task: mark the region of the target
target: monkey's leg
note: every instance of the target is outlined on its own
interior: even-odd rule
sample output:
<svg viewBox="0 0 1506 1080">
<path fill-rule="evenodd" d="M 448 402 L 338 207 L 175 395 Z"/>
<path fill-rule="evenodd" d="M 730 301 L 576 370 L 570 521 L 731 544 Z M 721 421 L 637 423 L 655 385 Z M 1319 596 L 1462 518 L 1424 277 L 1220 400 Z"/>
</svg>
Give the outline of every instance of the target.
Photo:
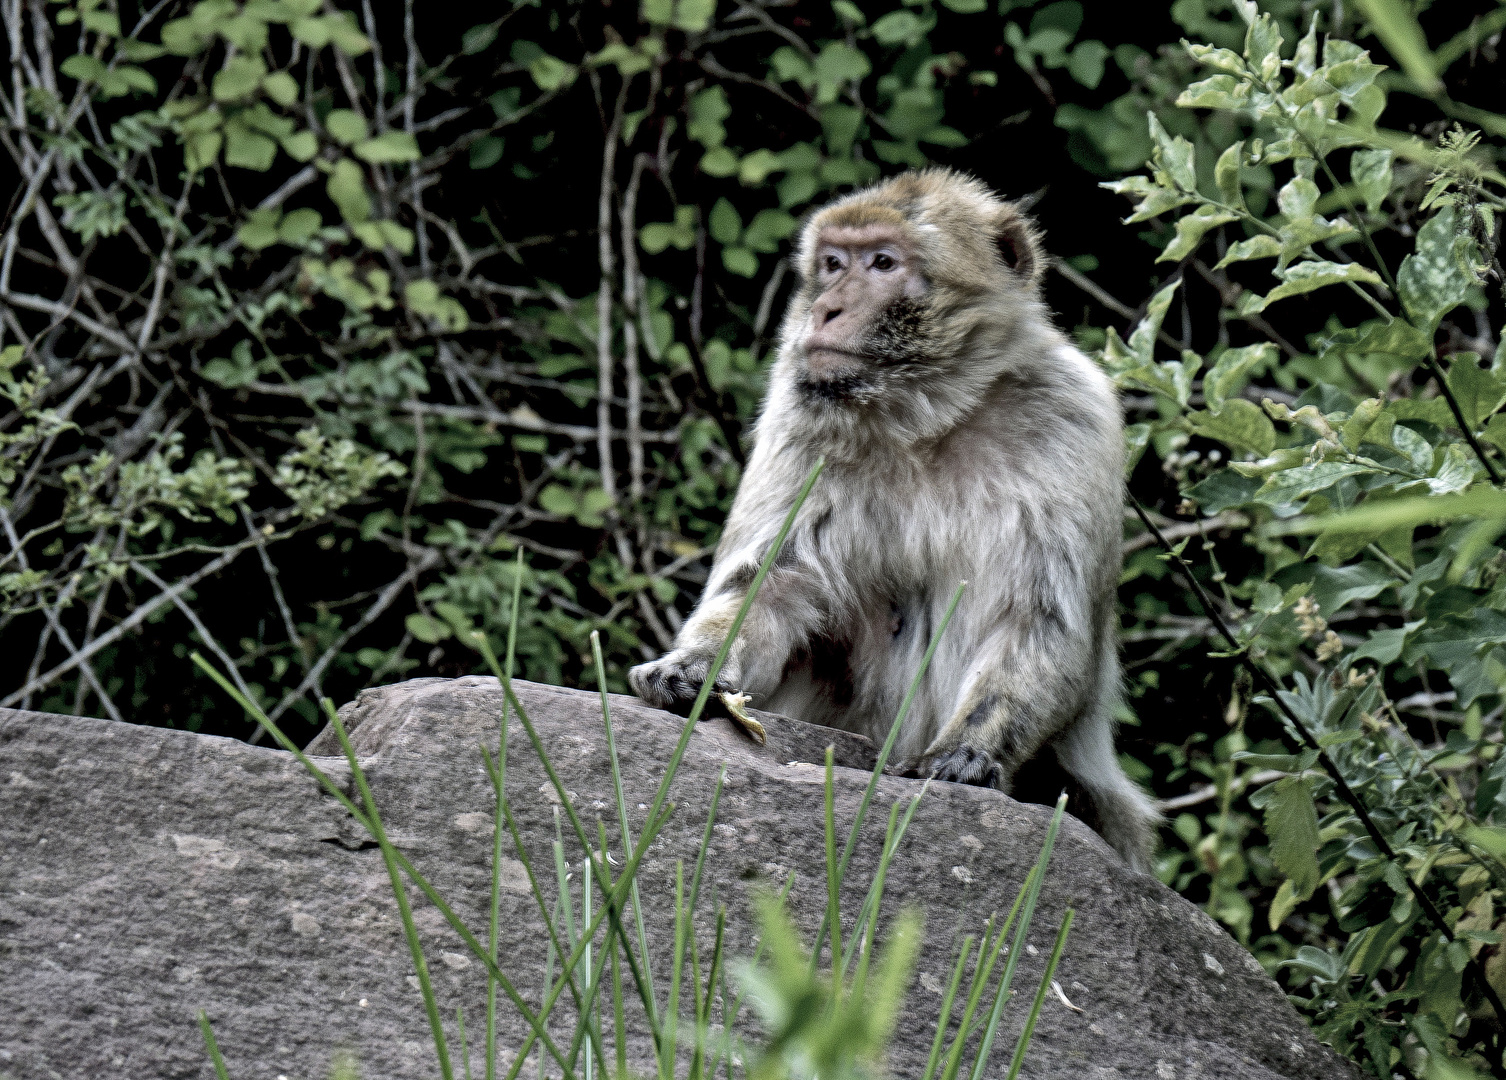
<svg viewBox="0 0 1506 1080">
<path fill-rule="evenodd" d="M 930 776 L 935 779 L 995 788 L 1007 793 L 1011 788 L 1015 771 L 1045 742 L 1046 732 L 1022 706 L 1000 687 L 984 684 L 969 697 L 970 704 L 948 723 L 926 751 Z"/>
<path fill-rule="evenodd" d="M 1025 626 L 1006 622 L 982 645 L 981 652 L 990 659 L 970 665 L 974 674 L 958 708 L 923 753 L 934 778 L 995 787 L 1008 792 L 1016 770 L 1078 713 L 1101 680 L 1100 664 L 1094 654 L 1091 625 L 1086 618 L 1037 619 Z"/>
</svg>

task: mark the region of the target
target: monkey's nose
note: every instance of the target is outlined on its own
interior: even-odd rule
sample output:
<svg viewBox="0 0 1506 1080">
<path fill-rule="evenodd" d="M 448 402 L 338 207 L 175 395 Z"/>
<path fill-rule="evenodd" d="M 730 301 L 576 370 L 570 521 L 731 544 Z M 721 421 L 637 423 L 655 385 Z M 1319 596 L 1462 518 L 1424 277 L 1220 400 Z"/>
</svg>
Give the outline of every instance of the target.
<svg viewBox="0 0 1506 1080">
<path fill-rule="evenodd" d="M 828 324 L 842 313 L 842 309 L 830 309 L 826 311 L 822 320 L 822 325 Z"/>
</svg>

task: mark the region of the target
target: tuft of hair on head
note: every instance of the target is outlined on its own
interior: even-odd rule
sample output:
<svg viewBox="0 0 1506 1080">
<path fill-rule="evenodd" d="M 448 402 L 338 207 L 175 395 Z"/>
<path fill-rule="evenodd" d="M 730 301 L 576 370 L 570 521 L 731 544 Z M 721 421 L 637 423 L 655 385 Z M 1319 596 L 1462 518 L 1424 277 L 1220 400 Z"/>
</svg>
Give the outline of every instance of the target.
<svg viewBox="0 0 1506 1080">
<path fill-rule="evenodd" d="M 1010 202 L 999 197 L 978 178 L 942 166 L 905 172 L 857 191 L 821 209 L 809 219 L 800 237 L 798 256 L 802 272 L 814 277 L 816 242 L 823 228 L 881 223 L 895 225 L 905 232 L 923 259 L 930 280 L 967 289 L 976 288 L 981 269 L 1002 264 L 1025 289 L 1035 292 L 1047 266 L 1040 231 L 1025 211 L 1030 201 Z"/>
</svg>

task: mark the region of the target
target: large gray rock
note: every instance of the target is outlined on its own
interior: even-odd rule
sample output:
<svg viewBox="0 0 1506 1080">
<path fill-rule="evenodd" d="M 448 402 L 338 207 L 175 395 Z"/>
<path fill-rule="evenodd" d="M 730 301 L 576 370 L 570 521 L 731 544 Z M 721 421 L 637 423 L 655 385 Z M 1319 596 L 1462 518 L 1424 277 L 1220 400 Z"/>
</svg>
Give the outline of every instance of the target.
<svg viewBox="0 0 1506 1080">
<path fill-rule="evenodd" d="M 182 732 L 26 712 L 0 711 L 0 1067 L 12 1080 L 212 1077 L 194 1016 L 208 1012 L 234 1080 L 323 1078 L 341 1049 L 354 1050 L 367 1080 L 437 1076 L 425 1018 L 379 852 L 288 753 Z M 1049 995 L 1025 1068 L 1029 1078 L 1324 1078 L 1356 1075 L 1316 1040 L 1252 958 L 1197 909 L 1150 878 L 1129 872 L 1094 834 L 1069 818 L 1060 836 L 1017 986 L 988 1076 L 1000 1076 L 1063 908 L 1078 910 L 1057 979 L 1078 1012 Z M 697 730 L 671 793 L 679 809 L 648 857 L 641 877 L 657 964 L 665 964 L 675 860 L 694 861 L 718 770 L 728 773 L 702 897 L 726 902 L 732 950 L 748 955 L 753 925 L 748 902 L 753 884 L 795 872 L 791 909 L 809 934 L 825 906 L 821 769 L 812 765 L 834 741 L 839 762 L 864 767 L 873 753 L 864 739 L 771 718 L 769 747 L 760 749 L 723 719 Z M 476 931 L 484 937 L 492 796 L 477 747 L 495 738 L 501 693 L 493 679 L 420 680 L 364 693 L 344 711 L 391 833 Z M 926 943 L 890 1064 L 899 1077 L 919 1075 L 957 940 L 1009 906 L 1040 846 L 1050 812 L 989 791 L 940 783 L 928 790 L 888 878 L 889 905 L 918 904 L 927 915 Z M 518 683 L 519 693 L 584 820 L 618 830 L 596 695 Z M 682 723 L 620 696 L 611 701 L 630 815 L 636 829 Z M 420 897 L 415 909 L 445 1015 L 464 1005 L 477 1076 L 485 975 L 454 933 Z M 545 942 L 520 866 L 512 864 L 502 892 L 503 963 L 536 1002 Z M 548 868 L 554 828 L 552 789 L 515 721 L 508 784 L 532 858 Z M 885 777 L 851 875 L 843 911 L 854 912 L 873 867 L 891 803 L 919 792 L 918 782 Z M 836 770 L 838 822 L 849 822 L 868 776 L 848 767 Z M 524 1025 L 504 1006 L 501 1044 L 509 1061 Z M 649 1062 L 640 1039 L 629 1056 L 640 1068 Z M 348 782 L 341 758 L 320 761 Z"/>
</svg>

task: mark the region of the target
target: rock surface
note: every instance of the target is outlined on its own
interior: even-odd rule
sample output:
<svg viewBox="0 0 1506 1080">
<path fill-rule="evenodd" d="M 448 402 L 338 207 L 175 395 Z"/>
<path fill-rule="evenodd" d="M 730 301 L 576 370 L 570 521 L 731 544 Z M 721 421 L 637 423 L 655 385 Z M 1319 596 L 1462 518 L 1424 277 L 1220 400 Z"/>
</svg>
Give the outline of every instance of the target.
<svg viewBox="0 0 1506 1080">
<path fill-rule="evenodd" d="M 13 1080 L 213 1077 L 194 1017 L 207 1012 L 234 1080 L 323 1080 L 337 1052 L 354 1051 L 365 1080 L 406 1080 L 439 1074 L 380 853 L 289 754 L 224 739 L 102 721 L 0 709 L 0 1074 Z M 1065 906 L 1078 910 L 1057 979 L 1076 1011 L 1049 994 L 1023 1076 L 1168 1080 L 1353 1077 L 1358 1074 L 1319 1043 L 1250 956 L 1197 909 L 1150 878 L 1128 872 L 1096 836 L 1069 817 L 1060 835 L 1016 988 L 987 1076 L 1003 1076 L 1016 1031 Z M 727 903 L 731 949 L 750 952 L 752 886 L 794 872 L 791 910 L 808 935 L 825 906 L 821 768 L 825 745 L 837 745 L 837 820 L 851 822 L 873 753 L 864 739 L 768 717 L 769 747 L 757 748 L 723 719 L 697 730 L 670 795 L 679 806 L 640 874 L 655 964 L 664 965 L 676 859 L 693 864 L 717 775 L 725 762 L 726 782 L 702 896 Z M 477 747 L 495 741 L 501 692 L 492 678 L 415 681 L 367 692 L 343 710 L 391 833 L 473 929 L 484 935 L 492 796 Z M 990 791 L 939 783 L 928 789 L 889 876 L 886 908 L 917 903 L 927 915 L 926 943 L 890 1063 L 896 1077 L 921 1072 L 957 940 L 1009 905 L 1038 851 L 1050 813 Z M 597 696 L 519 682 L 519 694 L 588 828 L 600 817 L 618 835 Z M 619 696 L 611 704 L 630 818 L 636 830 L 681 727 L 679 719 Z M 421 896 L 414 909 L 445 1015 L 464 1005 L 477 1076 L 485 970 Z M 536 1004 L 544 957 L 543 934 L 521 865 L 511 863 L 502 894 L 502 963 Z M 512 726 L 508 786 L 532 860 L 549 867 L 554 793 L 520 726 Z M 843 912 L 855 912 L 875 862 L 890 804 L 918 792 L 918 782 L 885 776 L 850 875 Z M 508 1062 L 525 1026 L 503 1003 L 500 1042 Z M 629 1060 L 646 1065 L 645 1046 L 635 1042 Z M 320 762 L 348 781 L 342 759 Z M 311 749 L 334 752 L 323 737 Z"/>
</svg>

